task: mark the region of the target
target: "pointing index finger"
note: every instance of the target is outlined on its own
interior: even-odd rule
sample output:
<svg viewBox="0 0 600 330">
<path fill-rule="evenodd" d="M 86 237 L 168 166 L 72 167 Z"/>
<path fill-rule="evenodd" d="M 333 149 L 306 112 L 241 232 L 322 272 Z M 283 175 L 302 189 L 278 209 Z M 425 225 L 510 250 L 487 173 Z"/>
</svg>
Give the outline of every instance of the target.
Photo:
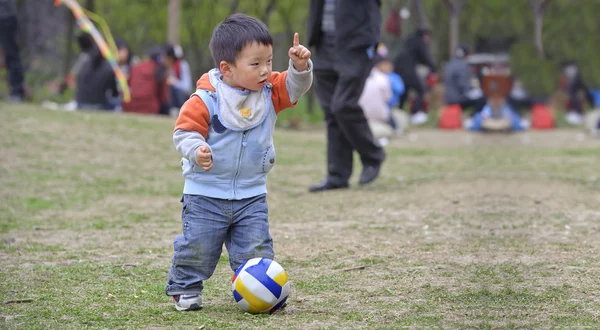
<svg viewBox="0 0 600 330">
<path fill-rule="evenodd" d="M 293 47 L 298 47 L 299 45 L 299 35 L 300 34 L 296 33 L 294 35 L 293 43 Z"/>
</svg>

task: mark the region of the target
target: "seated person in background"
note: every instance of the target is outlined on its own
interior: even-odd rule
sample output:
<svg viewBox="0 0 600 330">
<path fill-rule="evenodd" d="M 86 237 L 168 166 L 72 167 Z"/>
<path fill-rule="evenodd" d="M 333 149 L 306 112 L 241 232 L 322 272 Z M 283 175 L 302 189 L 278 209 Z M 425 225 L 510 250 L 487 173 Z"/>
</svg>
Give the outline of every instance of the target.
<svg viewBox="0 0 600 330">
<path fill-rule="evenodd" d="M 473 87 L 472 81 L 473 77 L 471 67 L 466 60 L 470 52 L 469 48 L 465 45 L 459 45 L 455 51 L 454 57 L 450 61 L 445 67 L 443 76 L 444 82 L 444 100 L 446 105 L 459 104 L 464 111 L 468 108 L 473 107 L 472 114 L 480 112 L 486 104 L 486 100 L 480 90 Z"/>
<path fill-rule="evenodd" d="M 505 131 L 521 131 L 529 128 L 529 122 L 523 119 L 508 101 L 508 97 L 512 88 L 512 78 L 507 71 L 500 70 L 488 73 L 482 79 L 482 88 L 487 99 L 487 102 L 481 112 L 475 114 L 472 119 L 465 121 L 465 129 L 476 131 L 507 132 Z"/>
<path fill-rule="evenodd" d="M 589 115 L 586 119 L 587 124 L 589 132 L 593 137 L 597 137 L 600 136 L 600 111 L 595 111 Z"/>
<path fill-rule="evenodd" d="M 587 112 L 585 118 L 585 125 L 587 129 L 592 136 L 596 137 L 600 136 L 600 109 L 597 108 L 599 104 L 598 100 L 596 98 L 600 99 L 600 90 L 596 90 L 591 92 L 595 98 L 594 102 L 595 108 L 592 110 Z"/>
<path fill-rule="evenodd" d="M 117 47 L 117 52 L 116 56 L 118 64 L 120 68 L 123 72 L 128 79 L 128 77 L 132 66 L 140 60 L 134 56 L 128 44 L 124 40 L 120 38 L 116 38 L 115 43 Z"/>
<path fill-rule="evenodd" d="M 117 48 L 116 59 L 120 69 L 124 74 L 128 80 L 132 66 L 138 62 L 138 59 L 134 57 L 132 52 L 127 43 L 122 39 L 117 37 L 115 40 L 115 44 Z M 123 94 L 117 80 L 117 86 L 119 93 L 119 97 L 113 102 L 117 104 L 117 107 L 114 109 L 117 111 L 122 111 Z"/>
<path fill-rule="evenodd" d="M 167 114 L 169 98 L 167 82 L 167 71 L 164 65 L 160 62 L 161 50 L 159 47 L 154 47 L 149 50 L 147 58 L 130 68 L 129 82 L 131 98 L 130 102 L 122 103 L 123 112 L 130 112 L 150 114 Z"/>
<path fill-rule="evenodd" d="M 392 87 L 392 80 L 389 75 L 393 70 L 393 65 L 391 61 L 385 57 L 378 54 L 375 57 L 375 64 L 370 74 L 365 83 L 359 102 L 375 138 L 386 138 L 395 135 L 400 135 L 406 125 L 407 119 L 398 111 L 392 111 L 392 105 L 399 105 L 399 98 L 402 93 L 404 88 L 401 78 L 398 80 L 399 76 L 394 78 L 396 96 Z"/>
<path fill-rule="evenodd" d="M 569 123 L 573 125 L 581 125 L 583 122 L 583 117 L 584 103 L 581 96 L 582 93 L 585 99 L 593 106 L 595 104 L 593 96 L 584 82 L 581 73 L 580 69 L 575 62 L 565 62 L 562 66 L 562 80 L 561 85 L 565 88 L 568 95 L 567 110 L 567 114 L 566 118 Z"/>
<path fill-rule="evenodd" d="M 76 75 L 76 96 L 77 108 L 89 110 L 114 110 L 116 106 L 114 100 L 118 97 L 118 93 L 115 75 L 112 68 L 109 63 L 105 60 L 97 46 L 89 34 L 85 33 L 77 37 L 82 52 L 87 55 L 82 57 L 82 61 Z"/>
<path fill-rule="evenodd" d="M 512 83 L 512 88 L 507 98 L 508 104 L 521 114 L 526 111 L 530 111 L 532 107 L 536 100 L 532 98 L 528 95 L 526 90 L 522 83 L 518 78 L 513 76 Z M 541 98 L 537 98 L 538 103 Z"/>
<path fill-rule="evenodd" d="M 529 123 L 520 117 L 518 113 L 507 103 L 505 99 L 493 97 L 480 112 L 475 114 L 472 119 L 467 121 L 465 128 L 472 131 L 508 132 L 513 131 L 523 131 L 529 128 Z"/>
<path fill-rule="evenodd" d="M 187 61 L 183 59 L 183 51 L 180 45 L 166 45 L 164 51 L 163 57 L 163 62 L 168 71 L 167 83 L 169 87 L 170 99 L 170 107 L 175 109 L 177 113 L 185 101 L 187 101 L 192 92 L 193 83 L 191 77 L 191 72 L 190 67 Z"/>
</svg>

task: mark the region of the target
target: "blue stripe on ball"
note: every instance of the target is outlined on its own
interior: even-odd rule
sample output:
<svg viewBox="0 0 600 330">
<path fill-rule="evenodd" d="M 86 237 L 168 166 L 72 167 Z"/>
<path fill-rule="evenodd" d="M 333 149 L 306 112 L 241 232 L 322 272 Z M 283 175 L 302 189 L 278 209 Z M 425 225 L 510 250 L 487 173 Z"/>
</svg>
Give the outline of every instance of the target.
<svg viewBox="0 0 600 330">
<path fill-rule="evenodd" d="M 281 308 L 286 302 L 288 297 L 285 297 L 285 298 L 273 307 L 269 312 L 271 314 L 275 312 Z"/>
<path fill-rule="evenodd" d="M 275 297 L 279 298 L 282 291 L 282 287 L 270 277 L 267 275 L 267 271 L 271 263 L 271 259 L 263 259 L 255 265 L 249 267 L 244 270 L 255 278 L 269 290 Z"/>
<path fill-rule="evenodd" d="M 244 298 L 236 291 L 238 290 L 234 290 L 233 293 L 234 298 L 236 302 L 238 302 L 242 300 Z"/>
</svg>

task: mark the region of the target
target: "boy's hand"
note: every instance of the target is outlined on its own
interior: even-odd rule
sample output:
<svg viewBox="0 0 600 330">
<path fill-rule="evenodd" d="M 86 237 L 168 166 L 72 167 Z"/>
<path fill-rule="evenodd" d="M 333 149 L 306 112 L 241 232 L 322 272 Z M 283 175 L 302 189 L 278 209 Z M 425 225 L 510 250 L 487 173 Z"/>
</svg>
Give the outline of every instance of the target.
<svg viewBox="0 0 600 330">
<path fill-rule="evenodd" d="M 299 34 L 295 32 L 293 42 L 293 47 L 291 47 L 288 53 L 291 60 L 292 60 L 294 68 L 298 71 L 302 72 L 308 70 L 308 60 L 310 59 L 311 53 L 308 49 L 299 43 Z"/>
<path fill-rule="evenodd" d="M 210 170 L 211 169 L 213 164 L 212 159 L 212 155 L 209 148 L 206 146 L 202 146 L 197 149 L 196 156 L 196 160 L 200 167 L 206 171 Z"/>
</svg>

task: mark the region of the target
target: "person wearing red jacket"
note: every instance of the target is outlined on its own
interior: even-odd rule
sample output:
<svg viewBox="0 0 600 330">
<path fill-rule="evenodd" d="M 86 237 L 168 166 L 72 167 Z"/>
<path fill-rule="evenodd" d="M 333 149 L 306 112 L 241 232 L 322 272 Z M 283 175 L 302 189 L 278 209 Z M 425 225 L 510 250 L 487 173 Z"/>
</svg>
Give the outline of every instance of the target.
<svg viewBox="0 0 600 330">
<path fill-rule="evenodd" d="M 122 107 L 124 112 L 128 112 L 150 114 L 168 114 L 169 91 L 167 84 L 167 72 L 160 59 L 161 52 L 161 48 L 152 48 L 147 58 L 132 67 L 130 73 L 128 81 L 130 89 L 131 98 L 129 102 L 123 102 Z"/>
</svg>

